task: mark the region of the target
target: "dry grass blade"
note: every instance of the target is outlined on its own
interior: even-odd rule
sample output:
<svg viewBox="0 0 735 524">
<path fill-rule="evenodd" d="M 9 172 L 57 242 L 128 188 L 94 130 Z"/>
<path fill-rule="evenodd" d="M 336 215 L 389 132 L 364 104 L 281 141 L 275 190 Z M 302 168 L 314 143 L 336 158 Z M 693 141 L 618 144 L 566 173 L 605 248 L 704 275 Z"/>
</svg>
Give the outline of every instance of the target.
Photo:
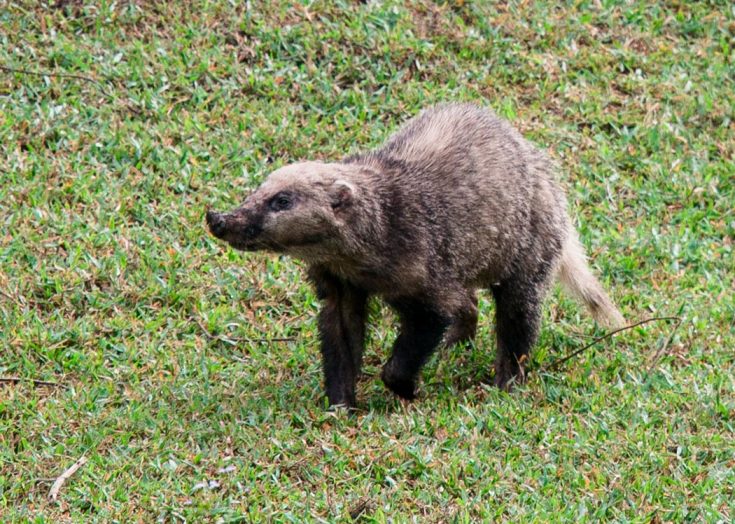
<svg viewBox="0 0 735 524">
<path fill-rule="evenodd" d="M 0 294 L 12 302 L 18 305 L 19 307 L 23 307 L 23 305 L 21 299 L 23 297 L 15 297 L 5 291 L 1 289 L 0 290 Z"/>
<path fill-rule="evenodd" d="M 49 492 L 49 499 L 52 501 L 56 501 L 63 484 L 80 468 L 87 462 L 86 456 L 82 456 L 59 476 L 54 482 Z"/>
<path fill-rule="evenodd" d="M 368 497 L 364 497 L 360 499 L 354 504 L 350 507 L 349 512 L 350 518 L 354 520 L 361 516 L 362 514 L 372 506 L 372 501 Z"/>
</svg>

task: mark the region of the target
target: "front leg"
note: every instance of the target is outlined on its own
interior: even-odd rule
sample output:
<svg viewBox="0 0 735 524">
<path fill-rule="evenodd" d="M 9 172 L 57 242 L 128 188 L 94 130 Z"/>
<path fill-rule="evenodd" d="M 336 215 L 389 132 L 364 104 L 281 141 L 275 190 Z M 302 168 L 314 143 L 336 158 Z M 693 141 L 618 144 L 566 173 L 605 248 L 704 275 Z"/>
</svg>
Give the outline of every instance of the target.
<svg viewBox="0 0 735 524">
<path fill-rule="evenodd" d="M 330 406 L 355 407 L 355 384 L 361 368 L 365 334 L 366 306 L 368 296 L 366 292 L 342 280 L 326 271 L 312 269 L 309 276 L 316 285 L 318 297 L 325 302 L 319 316 L 319 325 L 326 394 Z"/>
<path fill-rule="evenodd" d="M 414 299 L 391 302 L 400 315 L 401 325 L 400 332 L 395 342 L 392 355 L 383 368 L 382 377 L 383 381 L 389 389 L 402 398 L 411 399 L 415 398 L 416 381 L 420 370 L 440 343 L 450 321 L 448 317 L 442 314 L 431 304 Z"/>
</svg>

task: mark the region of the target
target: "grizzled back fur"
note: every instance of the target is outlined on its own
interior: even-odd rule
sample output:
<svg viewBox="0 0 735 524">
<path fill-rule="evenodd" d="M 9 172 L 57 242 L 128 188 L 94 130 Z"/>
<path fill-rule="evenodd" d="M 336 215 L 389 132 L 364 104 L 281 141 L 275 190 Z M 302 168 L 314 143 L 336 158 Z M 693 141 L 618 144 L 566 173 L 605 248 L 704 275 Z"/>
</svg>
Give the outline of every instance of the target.
<svg viewBox="0 0 735 524">
<path fill-rule="evenodd" d="M 374 198 L 383 199 L 382 206 L 393 220 L 391 240 L 384 248 L 421 262 L 428 280 L 437 283 L 442 292 L 460 282 L 465 287 L 487 287 L 520 272 L 546 286 L 549 276 L 559 263 L 562 249 L 570 228 L 565 208 L 565 196 L 555 180 L 548 158 L 521 137 L 511 126 L 488 111 L 469 104 L 439 106 L 425 111 L 407 124 L 377 151 L 347 158 L 345 163 L 366 167 L 379 173 Z"/>
</svg>

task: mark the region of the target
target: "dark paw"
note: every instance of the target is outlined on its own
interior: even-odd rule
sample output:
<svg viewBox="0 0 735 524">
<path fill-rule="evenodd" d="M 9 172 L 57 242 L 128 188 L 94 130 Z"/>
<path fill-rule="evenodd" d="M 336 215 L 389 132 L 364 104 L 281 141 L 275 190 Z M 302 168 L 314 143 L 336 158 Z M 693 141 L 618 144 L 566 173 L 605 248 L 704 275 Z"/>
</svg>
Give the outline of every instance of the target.
<svg viewBox="0 0 735 524">
<path fill-rule="evenodd" d="M 496 374 L 493 380 L 493 385 L 502 391 L 511 392 L 515 384 L 515 376 L 505 376 Z"/>
<path fill-rule="evenodd" d="M 356 404 L 356 400 L 354 395 L 336 394 L 327 394 L 328 404 L 328 410 L 333 411 L 341 409 L 352 410 Z"/>
<path fill-rule="evenodd" d="M 392 360 L 390 361 L 383 367 L 382 378 L 385 385 L 394 393 L 400 397 L 409 400 L 415 399 L 416 395 L 416 380 L 412 377 L 407 377 L 398 373 Z"/>
<path fill-rule="evenodd" d="M 525 382 L 525 373 L 522 367 L 517 365 L 513 366 L 503 366 L 496 365 L 496 371 L 493 383 L 495 386 L 504 391 L 508 392 L 512 391 L 515 386 Z"/>
</svg>

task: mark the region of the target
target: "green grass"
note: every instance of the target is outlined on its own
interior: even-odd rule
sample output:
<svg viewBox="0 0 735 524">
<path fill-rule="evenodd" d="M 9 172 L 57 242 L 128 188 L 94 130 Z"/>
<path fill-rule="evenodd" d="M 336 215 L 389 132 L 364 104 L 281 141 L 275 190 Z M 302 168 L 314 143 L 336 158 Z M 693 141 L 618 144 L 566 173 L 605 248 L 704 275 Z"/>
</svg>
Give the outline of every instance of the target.
<svg viewBox="0 0 735 524">
<path fill-rule="evenodd" d="M 351 510 L 364 522 L 588 521 L 731 522 L 735 517 L 735 279 L 733 245 L 735 238 L 735 11 L 728 2 L 509 2 L 303 2 L 289 8 L 286 2 L 179 2 L 0 2 L 0 66 L 86 76 L 95 81 L 0 71 L 0 376 L 52 381 L 65 387 L 47 387 L 26 382 L 0 384 L 0 522 L 258 522 L 349 521 Z M 606 340 L 552 373 L 538 371 L 601 333 L 578 306 L 556 290 L 547 302 L 544 326 L 528 384 L 509 396 L 483 384 L 494 358 L 492 300 L 481 300 L 482 325 L 475 347 L 445 351 L 426 368 L 418 401 L 402 405 L 384 389 L 377 376 L 395 334 L 392 314 L 375 302 L 357 417 L 324 411 L 316 327 L 317 301 L 296 260 L 230 251 L 205 234 L 203 211 L 233 206 L 271 170 L 299 158 L 332 159 L 379 144 L 396 126 L 428 104 L 447 100 L 474 100 L 493 108 L 554 156 L 595 268 L 630 321 L 656 315 L 680 315 L 682 323 L 649 323 Z M 64 484 L 57 503 L 46 499 L 53 480 L 83 454 L 89 461 Z"/>
</svg>

